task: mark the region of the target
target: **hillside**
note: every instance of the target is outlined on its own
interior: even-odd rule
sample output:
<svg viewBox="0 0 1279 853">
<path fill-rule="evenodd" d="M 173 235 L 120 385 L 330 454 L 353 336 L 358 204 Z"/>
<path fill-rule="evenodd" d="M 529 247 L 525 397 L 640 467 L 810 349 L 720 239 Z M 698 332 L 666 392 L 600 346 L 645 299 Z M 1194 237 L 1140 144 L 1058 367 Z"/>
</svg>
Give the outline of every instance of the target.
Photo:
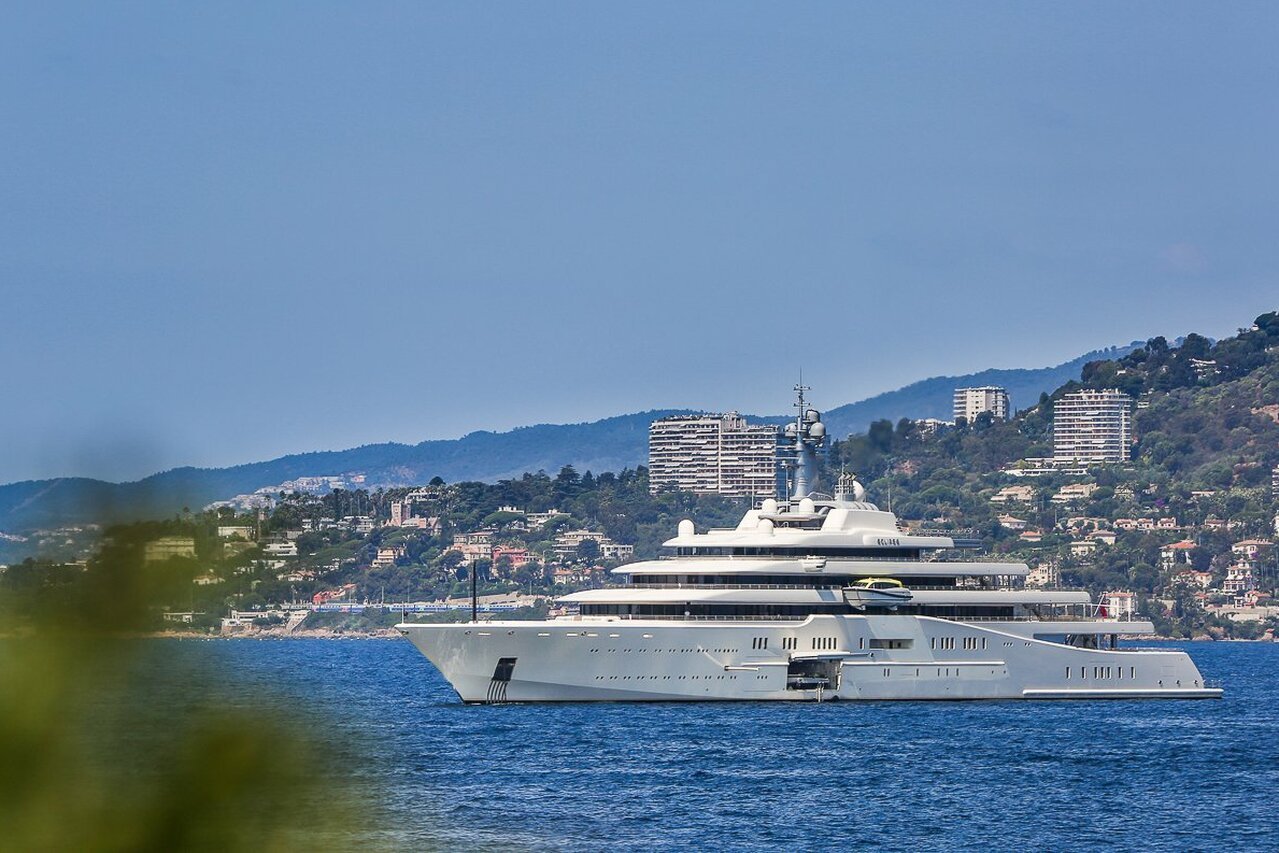
<svg viewBox="0 0 1279 853">
<path fill-rule="evenodd" d="M 912 422 L 876 421 L 864 435 L 851 436 L 832 450 L 832 462 L 858 472 L 880 491 L 892 487 L 909 496 L 901 507 L 921 517 L 930 502 L 943 512 L 958 509 L 990 484 L 985 480 L 1023 457 L 1051 455 L 1052 401 L 1079 388 L 1121 388 L 1139 402 L 1133 421 L 1136 440 L 1131 464 L 1105 472 L 1107 479 L 1163 487 L 1168 494 L 1192 491 L 1269 488 L 1271 468 L 1279 463 L 1279 322 L 1269 323 L 1273 315 L 1263 315 L 1254 329 L 1215 344 L 1193 334 L 1178 348 L 1158 337 L 1122 357 L 1087 363 L 1078 379 L 1065 382 L 1040 403 L 1023 410 L 1006 423 L 980 423 L 925 436 Z"/>
<path fill-rule="evenodd" d="M 526 472 L 555 471 L 567 463 L 582 471 L 616 471 L 645 464 L 647 457 L 647 427 L 653 419 L 685 411 L 665 409 L 623 415 L 589 423 L 522 427 L 505 433 L 475 432 L 459 439 L 426 441 L 415 445 L 392 443 L 375 444 L 339 451 L 304 453 L 221 469 L 177 468 L 134 482 L 117 484 L 82 478 L 30 481 L 0 486 L 0 531 L 17 532 L 95 521 L 161 517 L 304 476 L 338 475 L 353 472 L 366 474 L 366 485 L 387 487 L 424 482 L 438 476 L 450 482 L 469 480 L 492 482 Z M 1070 379 L 1078 379 L 1086 363 L 1132 351 L 1136 344 L 1093 352 L 1057 366 L 1037 369 L 990 370 L 963 376 L 933 377 L 863 401 L 828 409 L 824 417 L 832 436 L 864 431 L 876 418 L 948 418 L 955 386 L 995 384 L 1008 388 L 1014 406 L 1027 405 Z M 785 414 L 756 419 L 781 422 Z"/>
<path fill-rule="evenodd" d="M 1059 568 L 1063 583 L 1086 586 L 1096 593 L 1129 588 L 1142 596 L 1175 602 L 1181 631 L 1196 632 L 1208 625 L 1231 634 L 1250 629 L 1210 620 L 1210 607 L 1236 605 L 1242 596 L 1224 587 L 1227 572 L 1241 564 L 1232 546 L 1245 539 L 1271 543 L 1279 504 L 1271 490 L 1272 471 L 1279 463 L 1279 315 L 1267 314 L 1238 336 L 1216 343 L 1191 334 L 1177 347 L 1158 337 L 1122 357 L 1088 363 L 1076 379 L 1055 390 L 1042 404 L 1026 409 L 1007 423 L 983 422 L 926 435 L 909 421 L 876 421 L 867 432 L 836 444 L 830 462 L 861 474 L 876 502 L 889 503 L 903 520 L 973 532 L 993 552 Z M 1021 458 L 1051 455 L 1052 401 L 1078 388 L 1117 388 L 1131 394 L 1138 402 L 1134 420 L 1136 442 L 1130 464 L 1094 467 L 1084 476 L 1057 474 L 1020 480 L 1001 471 Z M 1263 544 L 1264 556 L 1249 569 L 1254 594 L 1274 591 L 1276 548 Z M 1185 564 L 1168 569 L 1166 546 L 1185 539 Z M 1202 571 L 1192 591 L 1177 573 L 1192 568 Z M 1164 611 L 1151 604 L 1148 612 L 1157 617 Z"/>
</svg>

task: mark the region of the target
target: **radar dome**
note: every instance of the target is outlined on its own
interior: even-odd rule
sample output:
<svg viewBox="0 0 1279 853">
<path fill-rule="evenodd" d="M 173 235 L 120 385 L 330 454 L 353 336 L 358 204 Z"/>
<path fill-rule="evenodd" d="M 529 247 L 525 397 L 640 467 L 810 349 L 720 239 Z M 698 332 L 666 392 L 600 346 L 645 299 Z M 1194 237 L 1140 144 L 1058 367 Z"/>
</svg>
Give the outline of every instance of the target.
<svg viewBox="0 0 1279 853">
<path fill-rule="evenodd" d="M 757 528 L 760 533 L 772 534 L 774 529 L 774 524 L 772 520 L 765 518 L 763 518 L 758 521 Z"/>
<path fill-rule="evenodd" d="M 820 413 L 815 409 L 806 409 L 804 420 L 809 423 L 815 423 L 820 420 Z"/>
<path fill-rule="evenodd" d="M 812 498 L 804 497 L 799 503 L 798 512 L 804 514 L 813 514 L 816 510 L 815 504 Z"/>
<path fill-rule="evenodd" d="M 776 499 L 768 498 L 763 501 L 760 508 L 760 512 L 767 514 L 773 514 L 777 512 L 778 505 Z"/>
<path fill-rule="evenodd" d="M 677 530 L 679 537 L 687 537 L 695 535 L 695 526 L 693 521 L 689 519 L 684 519 L 679 522 Z"/>
<path fill-rule="evenodd" d="M 826 433 L 826 429 L 823 423 L 819 421 L 812 424 L 809 431 L 811 436 L 818 439 L 823 438 Z"/>
<path fill-rule="evenodd" d="M 866 491 L 864 487 L 860 482 L 854 481 L 852 487 L 853 500 L 860 502 L 864 500 L 866 495 Z"/>
</svg>

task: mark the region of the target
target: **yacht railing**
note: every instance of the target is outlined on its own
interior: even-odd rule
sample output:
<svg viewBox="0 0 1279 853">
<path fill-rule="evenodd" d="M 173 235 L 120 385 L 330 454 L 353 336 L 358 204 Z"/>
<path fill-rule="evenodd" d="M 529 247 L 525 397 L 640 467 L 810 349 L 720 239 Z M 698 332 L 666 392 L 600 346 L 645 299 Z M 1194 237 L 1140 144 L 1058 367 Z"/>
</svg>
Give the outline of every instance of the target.
<svg viewBox="0 0 1279 853">
<path fill-rule="evenodd" d="M 719 615 L 646 615 L 624 614 L 593 614 L 583 617 L 583 621 L 590 619 L 597 619 L 601 621 L 619 620 L 624 621 L 634 620 L 643 621 L 652 620 L 675 621 L 749 621 L 754 622 L 803 621 L 809 618 L 810 614 L 800 615 L 757 616 Z"/>
<path fill-rule="evenodd" d="M 824 559 L 828 561 L 846 562 L 937 563 L 941 562 L 950 563 L 1005 563 L 1015 565 L 1021 564 L 1025 561 L 1005 557 L 974 555 L 933 555 L 917 558 L 895 557 L 877 557 L 852 555 L 776 554 L 741 555 L 704 555 L 700 554 L 688 555 L 677 555 L 663 554 L 658 556 L 658 561 L 695 560 L 752 561 L 767 560 L 787 560 Z"/>
<path fill-rule="evenodd" d="M 850 586 L 844 583 L 814 585 L 796 584 L 706 583 L 634 583 L 605 588 L 632 589 L 722 589 L 773 590 L 841 590 Z M 981 587 L 947 586 L 921 586 L 911 584 L 907 588 L 912 591 L 969 591 L 1014 590 L 1019 588 L 1006 585 L 998 585 Z"/>
<path fill-rule="evenodd" d="M 741 621 L 756 622 L 803 621 L 814 615 L 831 615 L 826 614 L 778 615 L 681 615 L 657 614 L 651 615 L 637 614 L 592 614 L 579 617 L 581 621 L 677 621 Z M 999 617 L 957 617 L 937 616 L 933 618 L 962 623 L 995 623 L 1059 623 L 1100 622 L 1118 625 L 1131 624 L 1108 618 L 1065 614 L 1052 618 L 1021 616 Z M 913 614 L 920 616 L 928 616 L 931 614 Z"/>
</svg>

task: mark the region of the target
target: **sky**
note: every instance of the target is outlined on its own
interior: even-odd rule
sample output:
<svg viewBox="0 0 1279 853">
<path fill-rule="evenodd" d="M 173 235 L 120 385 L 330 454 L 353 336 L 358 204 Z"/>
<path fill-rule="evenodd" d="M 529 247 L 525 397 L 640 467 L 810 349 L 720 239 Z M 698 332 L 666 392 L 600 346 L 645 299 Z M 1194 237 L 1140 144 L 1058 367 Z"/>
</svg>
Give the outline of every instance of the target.
<svg viewBox="0 0 1279 853">
<path fill-rule="evenodd" d="M 0 453 L 0 482 L 74 475 L 126 480 L 179 465 L 222 466 L 300 452 L 593 419 L 661 407 L 785 413 L 800 370 L 818 407 L 831 408 L 932 375 L 1057 364 L 1098 347 L 1193 331 L 1221 337 L 1279 305 L 1279 98 L 1279 6 L 1265 3 L 489 3 L 47 3 L 0 7 Z"/>
</svg>

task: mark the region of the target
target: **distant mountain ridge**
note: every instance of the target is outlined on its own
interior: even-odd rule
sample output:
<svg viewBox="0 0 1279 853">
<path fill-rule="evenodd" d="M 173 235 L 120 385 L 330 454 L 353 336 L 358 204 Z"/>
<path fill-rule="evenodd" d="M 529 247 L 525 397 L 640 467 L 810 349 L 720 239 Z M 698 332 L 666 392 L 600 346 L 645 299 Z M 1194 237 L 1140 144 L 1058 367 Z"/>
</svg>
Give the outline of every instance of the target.
<svg viewBox="0 0 1279 853">
<path fill-rule="evenodd" d="M 363 472 L 369 487 L 420 484 L 438 475 L 449 481 L 505 479 L 540 470 L 557 471 L 567 463 L 584 470 L 605 471 L 633 467 L 646 459 L 649 422 L 684 410 L 652 410 L 581 424 L 528 426 L 501 433 L 478 431 L 457 439 L 425 441 L 416 445 L 393 443 L 372 444 L 346 450 L 294 454 L 266 461 L 218 469 L 183 467 L 153 475 L 138 481 L 118 484 L 80 477 L 29 481 L 0 486 L 0 531 L 20 531 L 99 519 L 131 519 L 171 515 L 185 507 L 197 509 L 210 503 L 300 477 Z"/>
<path fill-rule="evenodd" d="M 590 423 L 527 426 L 501 433 L 478 431 L 458 439 L 426 441 L 415 445 L 392 443 L 373 444 L 345 450 L 294 454 L 271 460 L 218 469 L 178 468 L 129 483 L 111 483 L 82 477 L 22 482 L 0 486 L 0 531 L 17 532 L 92 521 L 160 517 L 301 477 L 363 472 L 369 487 L 420 484 L 436 476 L 451 482 L 470 480 L 494 481 L 540 470 L 554 472 L 568 463 L 582 471 L 614 471 L 646 463 L 648 427 L 652 420 L 690 410 L 662 409 L 617 416 Z M 1071 379 L 1079 379 L 1085 363 L 1123 356 L 1140 345 L 1136 343 L 1088 353 L 1058 366 L 1036 369 L 989 370 L 963 376 L 930 378 L 868 399 L 827 410 L 822 418 L 835 438 L 865 430 L 872 421 L 883 418 L 950 418 L 953 388 L 974 385 L 999 385 L 1008 389 L 1014 407 L 1024 408 Z M 786 420 L 784 415 L 755 418 L 771 422 Z"/>
<path fill-rule="evenodd" d="M 1086 363 L 1121 358 L 1144 344 L 1135 340 L 1130 344 L 1095 350 L 1065 363 L 1045 368 L 991 369 L 968 375 L 932 377 L 861 401 L 837 407 L 822 414 L 830 435 L 839 437 L 865 431 L 873 421 L 883 419 L 896 421 L 903 417 L 914 419 L 932 418 L 948 420 L 952 417 L 953 393 L 956 388 L 965 387 L 996 386 L 1006 388 L 1013 411 L 1037 405 L 1041 393 L 1050 393 L 1071 379 L 1078 380 Z"/>
</svg>

